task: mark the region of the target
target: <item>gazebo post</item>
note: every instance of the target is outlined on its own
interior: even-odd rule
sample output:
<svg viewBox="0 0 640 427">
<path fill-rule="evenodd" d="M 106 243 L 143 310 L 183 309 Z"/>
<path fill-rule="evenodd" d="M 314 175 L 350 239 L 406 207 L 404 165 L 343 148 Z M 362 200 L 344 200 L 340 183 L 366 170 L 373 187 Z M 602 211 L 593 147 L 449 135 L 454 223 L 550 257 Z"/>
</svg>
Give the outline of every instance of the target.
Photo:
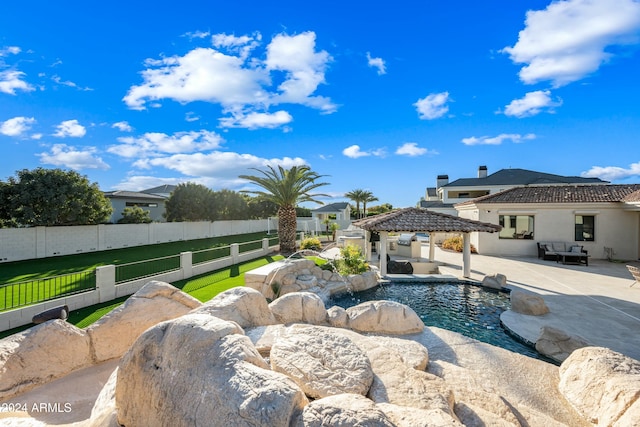
<svg viewBox="0 0 640 427">
<path fill-rule="evenodd" d="M 380 237 L 380 276 L 382 277 L 386 276 L 387 272 L 387 244 L 388 232 L 384 231 L 379 231 Z"/>
<path fill-rule="evenodd" d="M 470 278 L 470 256 L 471 252 L 470 247 L 470 233 L 463 233 L 463 277 Z"/>
<path fill-rule="evenodd" d="M 431 232 L 429 234 L 429 253 L 428 258 L 429 256 L 429 262 L 433 262 L 434 261 L 435 243 L 435 239 L 434 237 L 435 233 Z"/>
</svg>

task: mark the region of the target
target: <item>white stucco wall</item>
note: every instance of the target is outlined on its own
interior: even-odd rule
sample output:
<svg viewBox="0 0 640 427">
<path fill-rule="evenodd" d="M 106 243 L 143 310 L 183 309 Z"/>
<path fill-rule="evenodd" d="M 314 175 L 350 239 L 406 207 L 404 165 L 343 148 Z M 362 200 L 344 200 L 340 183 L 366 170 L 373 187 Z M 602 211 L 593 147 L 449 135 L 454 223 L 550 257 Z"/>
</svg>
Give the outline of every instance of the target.
<svg viewBox="0 0 640 427">
<path fill-rule="evenodd" d="M 528 205 L 506 204 L 481 204 L 458 207 L 459 217 L 499 224 L 499 215 L 534 215 L 534 239 L 499 239 L 498 233 L 472 233 L 471 242 L 481 254 L 492 255 L 537 256 L 537 242 L 568 242 L 582 245 L 588 252 L 592 259 L 605 259 L 604 247 L 612 247 L 616 259 L 635 260 L 639 258 L 640 212 L 622 210 L 621 204 L 609 203 L 585 204 L 568 206 L 564 204 Z M 593 242 L 583 241 L 575 242 L 575 215 L 595 215 L 595 238 Z"/>
</svg>

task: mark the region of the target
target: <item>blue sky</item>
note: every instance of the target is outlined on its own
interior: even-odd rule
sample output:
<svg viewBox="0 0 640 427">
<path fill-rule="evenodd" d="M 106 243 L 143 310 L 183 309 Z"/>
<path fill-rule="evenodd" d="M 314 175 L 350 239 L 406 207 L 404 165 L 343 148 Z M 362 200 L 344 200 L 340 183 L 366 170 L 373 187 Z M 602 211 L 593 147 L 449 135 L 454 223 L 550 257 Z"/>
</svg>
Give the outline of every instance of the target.
<svg viewBox="0 0 640 427">
<path fill-rule="evenodd" d="M 475 177 L 479 165 L 487 165 L 489 173 L 512 167 L 573 176 L 596 176 L 615 183 L 640 182 L 640 1 L 628 0 L 513 1 L 509 0 L 464 1 L 326 2 L 301 7 L 299 2 L 271 2 L 159 1 L 154 3 L 116 0 L 111 2 L 49 1 L 10 2 L 1 6 L 0 23 L 0 180 L 26 167 L 71 168 L 97 182 L 102 190 L 139 190 L 159 185 L 192 181 L 217 189 L 241 190 L 249 187 L 237 177 L 268 165 L 307 164 L 327 181 L 325 203 L 344 200 L 343 193 L 360 188 L 397 207 L 414 206 L 441 173 L 453 179 Z"/>
</svg>

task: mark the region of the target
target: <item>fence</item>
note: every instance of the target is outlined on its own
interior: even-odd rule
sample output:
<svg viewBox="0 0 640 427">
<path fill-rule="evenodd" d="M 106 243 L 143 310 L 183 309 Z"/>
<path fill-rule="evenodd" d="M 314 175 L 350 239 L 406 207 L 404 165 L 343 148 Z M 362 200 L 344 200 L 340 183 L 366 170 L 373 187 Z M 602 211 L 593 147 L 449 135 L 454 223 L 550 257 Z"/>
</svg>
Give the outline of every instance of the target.
<svg viewBox="0 0 640 427">
<path fill-rule="evenodd" d="M 0 311 L 8 310 L 33 304 L 78 293 L 96 289 L 96 283 L 95 270 L 90 270 L 51 277 L 6 284 L 0 287 Z"/>
<path fill-rule="evenodd" d="M 121 297 L 133 294 L 150 280 L 161 280 L 169 283 L 228 267 L 267 255 L 276 249 L 278 238 L 265 239 L 195 252 L 184 252 L 178 255 L 119 265 L 110 265 L 98 267 L 94 270 L 49 278 L 11 284 L 0 287 L 0 299 L 5 302 L 5 311 L 0 313 L 0 331 L 2 331 L 31 323 L 33 316 L 45 310 L 61 305 L 67 305 L 70 310 L 74 310 Z"/>
</svg>

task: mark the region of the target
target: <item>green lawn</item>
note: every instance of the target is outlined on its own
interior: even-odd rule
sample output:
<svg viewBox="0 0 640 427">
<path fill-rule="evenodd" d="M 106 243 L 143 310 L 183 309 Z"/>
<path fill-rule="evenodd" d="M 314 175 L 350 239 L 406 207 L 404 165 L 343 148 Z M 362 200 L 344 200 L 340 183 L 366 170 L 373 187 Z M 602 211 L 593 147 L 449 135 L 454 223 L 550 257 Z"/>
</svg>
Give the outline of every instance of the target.
<svg viewBox="0 0 640 427">
<path fill-rule="evenodd" d="M 244 285 L 244 273 L 259 267 L 284 258 L 279 256 L 268 256 L 219 270 L 172 283 L 176 287 L 191 295 L 202 302 L 206 302 L 221 292 L 231 288 Z M 128 297 L 122 297 L 115 300 L 72 311 L 66 321 L 81 328 L 87 327 L 112 310 L 124 303 Z M 34 326 L 30 324 L 0 333 L 0 339 Z"/>
<path fill-rule="evenodd" d="M 264 232 L 248 234 L 225 236 L 203 239 L 173 242 L 86 253 L 13 262 L 0 264 L 0 284 L 15 282 L 60 275 L 93 269 L 98 266 L 114 264 L 116 265 L 179 254 L 180 252 L 195 251 L 233 244 L 260 240 L 268 236 Z"/>
</svg>

